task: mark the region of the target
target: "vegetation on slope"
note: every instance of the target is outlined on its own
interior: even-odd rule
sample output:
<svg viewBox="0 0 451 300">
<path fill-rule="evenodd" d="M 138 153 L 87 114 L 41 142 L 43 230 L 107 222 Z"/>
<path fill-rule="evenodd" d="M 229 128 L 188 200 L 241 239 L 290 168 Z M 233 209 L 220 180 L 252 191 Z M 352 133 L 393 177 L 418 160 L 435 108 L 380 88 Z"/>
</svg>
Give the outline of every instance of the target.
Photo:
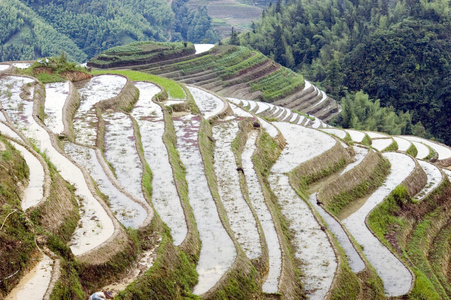
<svg viewBox="0 0 451 300">
<path fill-rule="evenodd" d="M 91 0 L 83 1 L 72 0 L 68 1 L 44 0 L 5 0 L 0 3 L 0 41 L 2 45 L 0 49 L 0 61 L 29 60 L 57 54 L 61 51 L 67 52 L 71 60 L 82 62 L 111 47 L 137 41 L 151 40 L 156 41 L 178 41 L 185 40 L 195 42 L 216 42 L 219 38 L 211 26 L 211 19 L 208 15 L 205 7 L 200 7 L 196 10 L 191 10 L 183 0 L 172 2 L 172 7 L 165 0 L 154 0 L 148 1 L 134 0 L 120 1 L 108 0 L 100 2 Z"/>
<path fill-rule="evenodd" d="M 137 70 L 152 74 L 156 74 L 188 83 L 193 83 L 215 91 L 222 90 L 226 95 L 229 88 L 231 92 L 236 91 L 236 86 L 246 91 L 248 97 L 255 98 L 267 102 L 271 102 L 291 95 L 297 91 L 302 90 L 304 86 L 304 80 L 303 76 L 288 69 L 282 68 L 260 53 L 247 48 L 227 45 L 218 46 L 203 54 L 189 57 L 183 57 L 165 61 L 160 59 L 166 54 L 159 54 L 160 60 L 156 63 L 149 62 L 146 64 L 134 67 L 135 62 L 128 62 L 128 65 Z M 116 52 L 117 60 L 125 60 L 125 55 Z M 89 64 L 96 66 L 97 61 L 91 60 Z M 144 51 L 141 51 L 139 55 L 143 55 Z"/>
<path fill-rule="evenodd" d="M 341 176 L 330 182 L 319 191 L 317 196 L 320 201 L 324 203 L 329 212 L 337 216 L 348 205 L 360 197 L 367 195 L 376 190 L 383 182 L 390 170 L 390 163 L 379 153 L 369 150 L 369 152 L 360 164 L 355 167 Z"/>
<path fill-rule="evenodd" d="M 373 99 L 380 99 L 381 107 L 393 106 L 402 119 L 402 112 L 411 111 L 413 123 L 421 122 L 429 133 L 449 144 L 451 140 L 451 132 L 446 118 L 450 113 L 446 100 L 449 96 L 448 88 L 451 71 L 448 63 L 450 59 L 450 33 L 449 0 L 438 0 L 430 2 L 404 0 L 392 2 L 384 0 L 376 1 L 325 1 L 297 0 L 295 1 L 281 1 L 265 10 L 260 21 L 255 23 L 251 31 L 232 38 L 229 42 L 253 47 L 283 65 L 302 72 L 306 77 L 321 84 L 331 96 L 337 99 L 346 96 L 348 92 L 356 92 L 361 89 Z"/>
<path fill-rule="evenodd" d="M 37 250 L 34 240 L 35 236 L 32 227 L 28 222 L 26 215 L 21 209 L 21 191 L 26 184 L 29 176 L 29 169 L 25 161 L 17 150 L 15 150 L 7 140 L 0 136 L 0 146 L 4 146 L 6 150 L 0 151 L 0 218 L 1 222 L 0 227 L 0 252 L 3 262 L 0 267 L 0 297 L 6 295 L 18 282 L 20 278 L 26 271 L 30 267 L 34 264 L 31 259 Z"/>
<path fill-rule="evenodd" d="M 450 229 L 449 215 L 447 211 L 450 204 L 449 198 L 451 191 L 449 181 L 446 181 L 429 196 L 420 202 L 413 202 L 405 186 L 401 185 L 396 188 L 385 201 L 372 212 L 368 219 L 368 223 L 377 236 L 406 262 L 411 266 L 416 276 L 414 287 L 408 296 L 413 299 L 449 299 L 451 289 L 448 272 L 442 267 L 442 263 L 449 259 L 449 235 L 445 237 Z M 438 252 L 442 256 L 434 256 Z"/>
<path fill-rule="evenodd" d="M 51 26 L 40 17 L 30 8 L 18 0 L 5 0 L 0 2 L 0 61 L 29 60 L 47 56 L 53 56 L 58 55 L 61 51 L 65 51 L 68 55 L 69 59 L 73 61 L 82 61 L 86 60 L 87 56 L 71 39 Z"/>
<path fill-rule="evenodd" d="M 343 127 L 344 128 L 351 128 L 359 130 L 363 130 L 383 132 L 393 135 L 406 134 L 411 134 L 419 136 L 424 136 L 425 130 L 420 121 L 414 125 L 412 123 L 412 115 L 408 112 L 397 114 L 392 106 L 386 107 L 381 107 L 379 100 L 373 101 L 369 99 L 369 96 L 361 91 L 354 94 L 347 94 L 340 102 L 342 109 L 342 111 L 332 123 Z"/>
<path fill-rule="evenodd" d="M 22 70 L 18 70 L 18 73 L 36 77 L 41 83 L 62 82 L 67 80 L 76 81 L 86 79 L 91 77 L 87 72 L 86 68 L 80 66 L 73 62 L 68 61 L 67 53 L 63 52 L 59 56 L 49 57 L 37 60 L 29 68 Z"/>
<path fill-rule="evenodd" d="M 111 48 L 101 53 L 101 54 L 90 60 L 88 66 L 100 68 L 112 68 L 126 66 L 146 64 L 186 55 L 194 54 L 195 50 L 193 44 L 185 42 L 173 43 L 138 42 L 135 42 L 130 44 Z"/>
</svg>

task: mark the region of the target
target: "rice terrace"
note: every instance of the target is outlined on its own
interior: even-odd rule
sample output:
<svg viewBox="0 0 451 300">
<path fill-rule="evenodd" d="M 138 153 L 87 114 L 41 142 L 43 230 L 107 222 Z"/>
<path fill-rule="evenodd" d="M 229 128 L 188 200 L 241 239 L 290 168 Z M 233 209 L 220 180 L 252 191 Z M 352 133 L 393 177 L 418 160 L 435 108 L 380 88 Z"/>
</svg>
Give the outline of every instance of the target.
<svg viewBox="0 0 451 300">
<path fill-rule="evenodd" d="M 418 137 L 333 127 L 327 123 L 341 111 L 340 104 L 302 76 L 280 65 L 259 52 L 240 46 L 139 42 L 109 49 L 90 60 L 86 68 L 68 62 L 65 56 L 30 61 L 0 62 L 0 206 L 0 299 L 86 299 L 96 291 L 107 291 L 118 299 L 451 299 L 451 253 L 451 147 Z"/>
</svg>

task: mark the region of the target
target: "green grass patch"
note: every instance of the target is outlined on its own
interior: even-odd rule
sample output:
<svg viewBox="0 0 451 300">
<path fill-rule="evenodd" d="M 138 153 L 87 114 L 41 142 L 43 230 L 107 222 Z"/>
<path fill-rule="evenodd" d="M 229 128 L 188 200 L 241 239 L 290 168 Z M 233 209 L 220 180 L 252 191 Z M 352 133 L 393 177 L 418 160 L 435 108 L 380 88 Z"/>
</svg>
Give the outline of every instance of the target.
<svg viewBox="0 0 451 300">
<path fill-rule="evenodd" d="M 412 157 L 416 157 L 418 153 L 418 151 L 416 147 L 412 142 L 411 145 L 407 150 L 406 153 L 412 156 Z"/>
<path fill-rule="evenodd" d="M 362 144 L 367 146 L 371 146 L 372 142 L 372 140 L 369 135 L 365 133 L 365 135 L 361 142 Z"/>
<path fill-rule="evenodd" d="M 146 299 L 198 299 L 198 297 L 192 294 L 191 290 L 197 282 L 197 274 L 195 268 L 195 264 L 189 260 L 185 254 L 174 246 L 169 230 L 161 221 L 156 214 L 152 222 L 150 232 L 141 234 L 139 239 L 145 239 L 153 232 L 157 232 L 161 233 L 161 241 L 158 247 L 156 260 L 150 269 L 146 271 L 143 275 L 132 283 L 124 290 L 117 295 L 116 299 L 131 299 L 135 300 Z"/>
<path fill-rule="evenodd" d="M 430 265 L 423 253 L 425 239 L 431 223 L 434 219 L 434 212 L 429 215 L 430 219 L 426 216 L 424 221 L 420 221 L 413 233 L 407 248 L 403 252 L 403 258 L 408 260 L 417 267 L 413 269 L 416 276 L 414 286 L 412 290 L 409 294 L 409 299 L 442 299 L 447 294 L 431 270 Z M 420 204 L 413 204 L 407 189 L 404 185 L 398 185 L 392 192 L 382 203 L 371 212 L 367 220 L 370 227 L 384 244 L 391 248 L 393 246 L 384 238 L 388 231 L 394 228 L 398 228 L 402 229 L 407 227 L 407 224 L 401 213 L 406 207 Z"/>
<path fill-rule="evenodd" d="M 423 159 L 425 160 L 429 160 L 436 159 L 438 158 L 438 154 L 433 148 L 428 145 L 425 145 L 428 147 L 429 151 L 429 152 L 428 156 Z"/>
<path fill-rule="evenodd" d="M 52 73 L 52 74 L 45 73 L 41 73 L 34 76 L 35 77 L 41 82 L 44 84 L 56 82 L 63 82 L 67 80 L 61 76 L 57 74 Z"/>
<path fill-rule="evenodd" d="M 153 82 L 161 86 L 165 90 L 166 90 L 171 98 L 181 99 L 185 99 L 185 94 L 183 88 L 179 84 L 172 80 L 154 75 L 149 74 L 137 71 L 125 70 L 92 70 L 91 75 L 106 74 L 106 73 L 123 75 L 127 77 L 132 81 L 148 81 Z"/>
<path fill-rule="evenodd" d="M 381 152 L 389 152 L 398 150 L 398 146 L 397 142 L 393 139 L 393 141 L 389 146 L 382 150 L 384 151 Z"/>
<path fill-rule="evenodd" d="M 385 240 L 385 235 L 387 231 L 391 224 L 404 225 L 403 220 L 400 218 L 395 216 L 400 210 L 403 205 L 411 201 L 407 188 L 403 185 L 398 185 L 384 201 L 370 213 L 367 220 L 370 227 L 381 240 Z"/>
</svg>

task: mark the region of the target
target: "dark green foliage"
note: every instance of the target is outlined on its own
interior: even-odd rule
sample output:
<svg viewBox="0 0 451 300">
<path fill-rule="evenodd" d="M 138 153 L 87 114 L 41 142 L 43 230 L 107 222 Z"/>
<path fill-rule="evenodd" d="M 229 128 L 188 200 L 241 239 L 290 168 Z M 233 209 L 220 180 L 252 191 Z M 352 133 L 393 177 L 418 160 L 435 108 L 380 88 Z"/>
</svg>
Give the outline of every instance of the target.
<svg viewBox="0 0 451 300">
<path fill-rule="evenodd" d="M 407 19 L 387 30 L 379 31 L 345 57 L 344 62 L 347 86 L 353 90 L 362 89 L 373 97 L 379 98 L 382 106 L 393 106 L 399 111 L 412 111 L 412 121 L 420 121 L 430 133 L 442 139 L 447 143 L 451 143 L 451 135 L 448 117 L 451 112 L 451 106 L 447 104 L 450 98 L 449 85 L 451 77 L 451 70 L 449 65 L 451 49 L 449 34 L 451 27 L 449 21 L 444 24 L 438 24 L 429 20 L 413 20 Z"/>
<path fill-rule="evenodd" d="M 22 0 L 38 13 L 45 21 L 54 26 L 58 31 L 71 39 L 88 57 L 92 57 L 101 51 L 117 45 L 125 44 L 139 40 L 166 40 L 168 36 L 166 31 L 172 22 L 173 14 L 168 4 L 163 0 L 143 1 L 139 0 L 119 1 L 108 0 L 104 1 L 82 1 L 28 0 Z"/>
<path fill-rule="evenodd" d="M 448 117 L 451 113 L 449 85 L 450 85 L 451 21 L 449 13 L 450 1 L 389 1 L 383 0 L 343 1 L 327 0 L 323 1 L 295 0 L 271 6 L 264 11 L 261 20 L 253 24 L 252 31 L 239 35 L 240 44 L 253 47 L 272 58 L 283 65 L 302 72 L 306 77 L 321 84 L 334 99 L 346 96 L 348 92 L 355 92 L 362 90 L 369 95 L 371 99 L 380 99 L 380 106 L 389 108 L 390 115 L 395 113 L 403 120 L 405 112 L 411 111 L 410 118 L 414 124 L 421 121 L 427 132 L 449 144 L 451 140 L 451 132 Z M 407 125 L 406 131 L 414 130 Z"/>
<path fill-rule="evenodd" d="M 342 111 L 340 115 L 336 118 L 335 123 L 340 125 L 344 128 L 353 128 L 359 130 L 365 130 L 383 132 L 394 135 L 409 134 L 411 126 L 411 116 L 408 112 L 397 115 L 395 112 L 393 107 L 381 107 L 379 100 L 375 101 L 370 100 L 368 95 L 360 91 L 352 95 L 349 94 L 341 100 Z"/>
<path fill-rule="evenodd" d="M 61 51 L 65 51 L 70 59 L 74 61 L 82 61 L 86 59 L 86 54 L 69 38 L 57 30 L 40 17 L 30 8 L 22 3 L 18 0 L 6 0 L 0 2 L 0 61 L 15 60 L 22 60 L 35 59 L 41 57 L 58 55 Z"/>
<path fill-rule="evenodd" d="M 219 36 L 215 30 L 211 27 L 211 18 L 208 14 L 207 8 L 204 6 L 200 6 L 195 10 L 190 10 L 188 4 L 188 0 L 173 0 L 171 5 L 174 15 L 173 29 L 177 35 L 173 35 L 173 40 L 184 40 L 196 43 L 214 43 L 219 40 Z"/>
<path fill-rule="evenodd" d="M 111 0 L 97 1 L 89 0 L 85 1 L 71 0 L 66 1 L 54 0 L 5 0 L 0 3 L 0 61 L 17 60 L 29 60 L 58 54 L 62 50 L 68 53 L 71 60 L 81 62 L 96 55 L 102 51 L 114 46 L 126 44 L 136 41 L 166 41 L 170 39 L 175 41 L 186 40 L 194 42 L 208 42 L 213 43 L 219 40 L 217 33 L 212 29 L 211 20 L 205 7 L 200 7 L 196 10 L 191 10 L 185 0 L 172 2 L 172 9 L 165 0 L 133 0 L 119 1 Z"/>
</svg>

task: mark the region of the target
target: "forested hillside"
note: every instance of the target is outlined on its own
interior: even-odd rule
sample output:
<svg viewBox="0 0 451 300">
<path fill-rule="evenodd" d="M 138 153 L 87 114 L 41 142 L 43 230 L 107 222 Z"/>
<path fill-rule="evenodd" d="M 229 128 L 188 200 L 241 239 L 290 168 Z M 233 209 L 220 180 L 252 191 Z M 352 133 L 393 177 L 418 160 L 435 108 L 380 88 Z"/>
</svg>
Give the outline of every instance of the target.
<svg viewBox="0 0 451 300">
<path fill-rule="evenodd" d="M 49 0 L 6 0 L 0 2 L 0 61 L 36 59 L 42 57 L 56 55 L 63 51 L 67 53 L 71 60 L 82 62 L 111 47 L 137 41 L 149 40 L 156 41 L 169 41 L 216 42 L 219 38 L 215 31 L 211 27 L 211 19 L 203 6 L 195 10 L 190 10 L 184 1 L 173 1 L 172 6 L 164 0 L 151 0 L 147 1 L 137 0 L 118 1 L 108 0 L 99 2 L 90 0 L 85 1 L 71 0 L 67 1 Z"/>
<path fill-rule="evenodd" d="M 329 94 L 338 99 L 348 94 L 362 90 L 373 99 L 380 99 L 381 106 L 393 106 L 398 113 L 410 110 L 413 123 L 421 122 L 429 134 L 451 144 L 449 83 L 450 77 L 450 40 L 451 24 L 449 14 L 449 1 L 432 1 L 427 3 L 418 1 L 344 1 L 328 0 L 322 1 L 296 0 L 277 3 L 263 12 L 261 20 L 253 25 L 253 30 L 231 38 L 230 42 L 250 46 L 273 58 L 281 64 L 299 71 L 307 78 L 321 84 Z"/>
</svg>

